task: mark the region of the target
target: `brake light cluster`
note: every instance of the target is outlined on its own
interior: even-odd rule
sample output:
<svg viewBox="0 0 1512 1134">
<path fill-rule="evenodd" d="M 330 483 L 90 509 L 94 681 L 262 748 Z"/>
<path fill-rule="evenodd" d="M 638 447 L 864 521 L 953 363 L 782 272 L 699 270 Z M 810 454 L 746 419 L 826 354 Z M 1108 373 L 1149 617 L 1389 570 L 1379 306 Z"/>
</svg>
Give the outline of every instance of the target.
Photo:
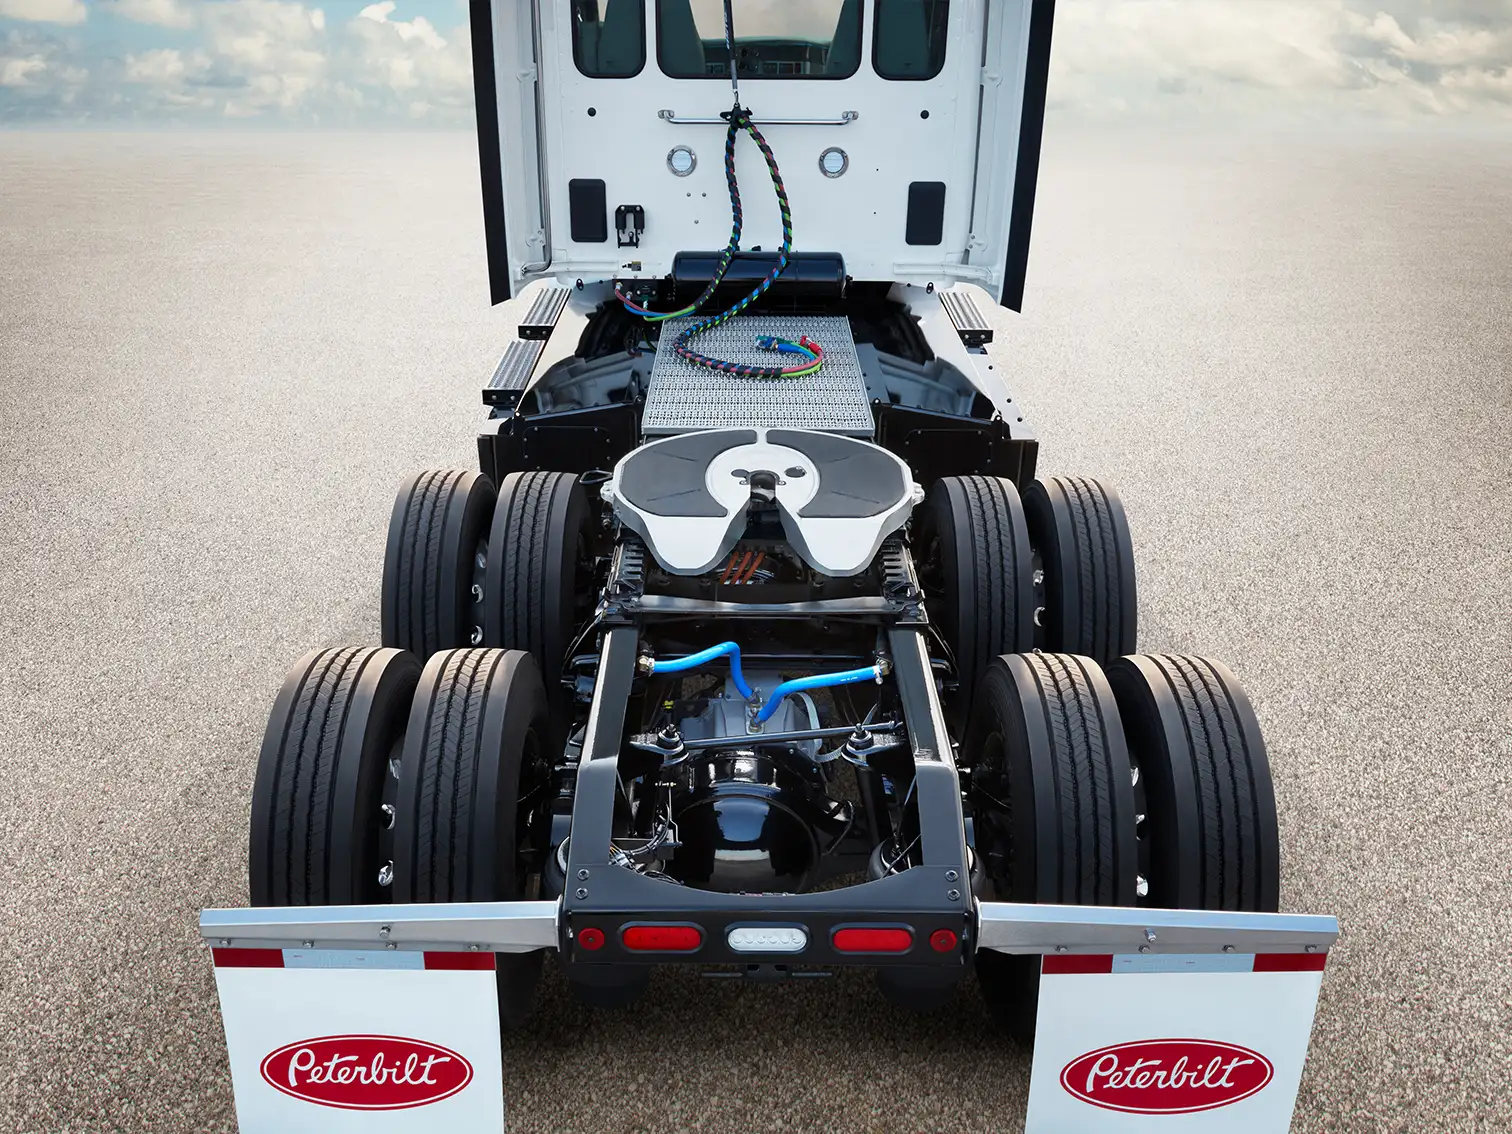
<svg viewBox="0 0 1512 1134">
<path fill-rule="evenodd" d="M 619 943 L 626 952 L 688 954 L 701 950 L 706 938 L 702 927 L 688 923 L 633 923 L 624 924 L 619 931 Z M 835 928 L 829 938 L 834 951 L 842 954 L 901 955 L 909 953 L 915 949 L 915 929 L 902 925 L 848 925 Z M 809 944 L 809 931 L 801 926 L 773 924 L 749 924 L 730 927 L 726 933 L 726 944 L 732 952 L 757 955 L 768 954 L 791 955 L 805 952 Z M 961 942 L 957 931 L 941 927 L 927 934 L 928 946 L 938 954 L 955 952 Z M 608 943 L 605 931 L 592 926 L 581 929 L 576 936 L 579 949 L 597 953 Z"/>
</svg>

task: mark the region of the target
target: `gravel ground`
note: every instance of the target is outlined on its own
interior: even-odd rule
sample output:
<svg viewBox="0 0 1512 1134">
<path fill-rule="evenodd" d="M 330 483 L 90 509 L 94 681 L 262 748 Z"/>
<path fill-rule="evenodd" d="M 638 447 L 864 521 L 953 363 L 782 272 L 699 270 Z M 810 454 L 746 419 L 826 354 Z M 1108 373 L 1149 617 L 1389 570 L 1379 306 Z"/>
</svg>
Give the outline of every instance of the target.
<svg viewBox="0 0 1512 1134">
<path fill-rule="evenodd" d="M 516 311 L 488 310 L 471 139 L 466 136 L 0 135 L 0 640 L 11 642 L 0 699 L 0 1128 L 19 1132 L 231 1130 L 231 1105 L 210 966 L 193 929 L 197 909 L 245 900 L 245 827 L 257 742 L 282 670 L 311 645 L 376 641 L 383 532 L 395 486 L 413 468 L 472 461 L 478 395 Z M 1506 139 L 1068 138 L 1051 126 L 1025 317 L 1003 315 L 996 350 L 1043 440 L 1041 471 L 1098 474 L 1120 486 L 1135 529 L 1144 648 L 1204 652 L 1228 660 L 1247 685 L 1270 739 L 1286 858 L 1282 908 L 1337 913 L 1345 930 L 1327 973 L 1295 1130 L 1472 1134 L 1512 1130 L 1512 714 L 1505 688 L 1512 649 L 1512 254 L 1512 148 Z M 590 1017 L 551 978 L 537 1025 L 505 1048 L 510 1130 L 1012 1130 L 1021 1124 L 1028 1060 L 992 1035 L 970 987 L 939 1017 L 899 1016 L 859 977 L 760 989 L 663 973 L 637 1017 Z"/>
</svg>

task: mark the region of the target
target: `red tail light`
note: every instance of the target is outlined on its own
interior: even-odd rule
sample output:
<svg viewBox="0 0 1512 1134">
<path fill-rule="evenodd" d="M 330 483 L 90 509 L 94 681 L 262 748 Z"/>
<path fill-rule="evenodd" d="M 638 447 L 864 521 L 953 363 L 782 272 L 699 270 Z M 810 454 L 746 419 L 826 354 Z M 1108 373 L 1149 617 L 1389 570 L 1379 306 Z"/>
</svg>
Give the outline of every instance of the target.
<svg viewBox="0 0 1512 1134">
<path fill-rule="evenodd" d="M 911 929 L 895 927 L 851 927 L 836 930 L 832 937 L 833 947 L 840 952 L 871 953 L 906 953 L 912 948 L 913 936 Z"/>
<path fill-rule="evenodd" d="M 580 931 L 577 938 L 580 947 L 585 950 L 593 951 L 602 948 L 605 942 L 605 936 L 601 929 L 593 927 L 587 927 Z"/>
<path fill-rule="evenodd" d="M 955 949 L 958 943 L 958 936 L 954 931 L 947 929 L 938 929 L 929 936 L 929 943 L 935 951 L 943 953 L 949 952 Z"/>
<path fill-rule="evenodd" d="M 690 952 L 700 948 L 703 942 L 703 931 L 695 925 L 633 925 L 623 928 L 621 935 L 622 944 L 627 950 L 640 951 Z"/>
</svg>

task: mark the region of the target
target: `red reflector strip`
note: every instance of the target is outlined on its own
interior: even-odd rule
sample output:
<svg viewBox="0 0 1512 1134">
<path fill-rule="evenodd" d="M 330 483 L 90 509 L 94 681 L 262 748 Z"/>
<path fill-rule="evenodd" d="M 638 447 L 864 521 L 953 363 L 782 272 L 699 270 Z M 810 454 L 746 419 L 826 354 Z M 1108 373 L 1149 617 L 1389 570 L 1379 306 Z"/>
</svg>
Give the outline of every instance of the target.
<svg viewBox="0 0 1512 1134">
<path fill-rule="evenodd" d="M 1072 955 L 1046 954 L 1042 961 L 1042 974 L 1051 975 L 1108 974 L 1112 972 L 1113 956 L 1101 954 L 1091 955 Z"/>
<path fill-rule="evenodd" d="M 1307 954 L 1260 953 L 1255 955 L 1253 972 L 1285 972 L 1324 971 L 1326 963 L 1327 952 Z"/>
<path fill-rule="evenodd" d="M 459 970 L 474 971 L 495 969 L 495 957 L 492 952 L 472 951 L 457 952 L 451 951 L 425 951 L 424 956 L 424 969 L 429 970 L 455 971 Z"/>
<path fill-rule="evenodd" d="M 911 930 L 903 928 L 878 928 L 852 927 L 835 930 L 832 939 L 833 948 L 840 952 L 890 953 L 904 953 L 912 949 L 913 937 Z"/>
<path fill-rule="evenodd" d="M 212 948 L 214 967 L 263 968 L 283 968 L 285 963 L 282 949 L 254 948 L 234 948 Z"/>
<path fill-rule="evenodd" d="M 628 950 L 639 951 L 656 951 L 689 952 L 699 949 L 703 942 L 703 933 L 698 927 L 683 925 L 636 925 L 624 927 L 621 934 L 622 946 Z"/>
</svg>

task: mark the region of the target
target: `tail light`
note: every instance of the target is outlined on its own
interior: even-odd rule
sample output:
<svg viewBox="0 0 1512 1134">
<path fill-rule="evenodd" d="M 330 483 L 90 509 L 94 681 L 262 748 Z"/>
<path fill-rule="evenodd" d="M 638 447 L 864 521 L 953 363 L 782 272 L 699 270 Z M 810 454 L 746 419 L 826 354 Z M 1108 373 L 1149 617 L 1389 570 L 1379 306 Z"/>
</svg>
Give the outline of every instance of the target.
<svg viewBox="0 0 1512 1134">
<path fill-rule="evenodd" d="M 837 952 L 856 953 L 901 954 L 911 950 L 913 943 L 913 931 L 905 927 L 848 927 L 835 930 L 832 936 L 832 945 Z"/>
<path fill-rule="evenodd" d="M 703 931 L 696 925 L 671 925 L 637 924 L 625 926 L 621 932 L 621 942 L 624 948 L 631 951 L 652 952 L 694 952 L 703 945 Z"/>
<path fill-rule="evenodd" d="M 605 942 L 605 936 L 601 929 L 594 927 L 588 927 L 581 930 L 577 936 L 578 945 L 584 950 L 595 951 L 602 948 Z"/>
<path fill-rule="evenodd" d="M 939 929 L 930 934 L 929 943 L 934 950 L 941 953 L 952 952 L 957 946 L 959 938 L 955 932 L 949 929 Z"/>
</svg>

